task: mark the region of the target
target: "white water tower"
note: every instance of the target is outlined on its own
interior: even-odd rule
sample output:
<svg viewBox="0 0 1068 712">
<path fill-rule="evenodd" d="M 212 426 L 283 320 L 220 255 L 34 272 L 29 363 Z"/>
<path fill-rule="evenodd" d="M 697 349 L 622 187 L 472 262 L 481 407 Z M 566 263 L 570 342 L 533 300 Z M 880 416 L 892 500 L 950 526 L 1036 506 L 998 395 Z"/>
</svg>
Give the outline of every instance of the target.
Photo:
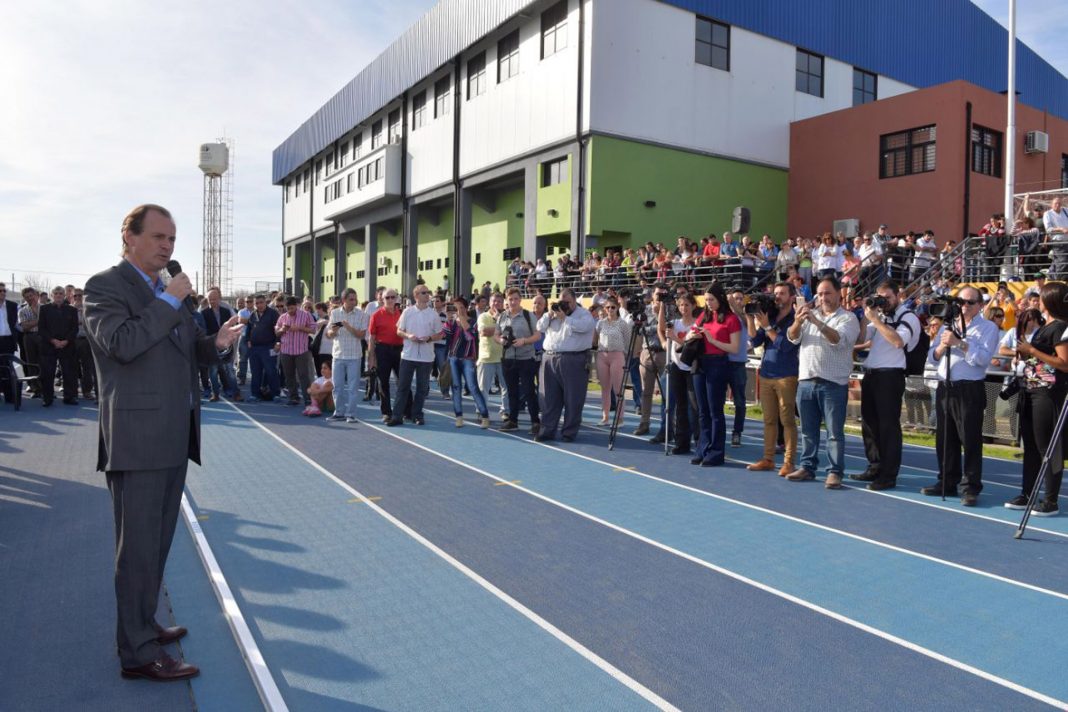
<svg viewBox="0 0 1068 712">
<path fill-rule="evenodd" d="M 203 292 L 212 286 L 219 286 L 224 296 L 230 296 L 232 292 L 232 234 L 233 212 L 231 156 L 233 152 L 233 141 L 226 137 L 211 143 L 200 144 L 199 167 L 203 173 Z"/>
</svg>

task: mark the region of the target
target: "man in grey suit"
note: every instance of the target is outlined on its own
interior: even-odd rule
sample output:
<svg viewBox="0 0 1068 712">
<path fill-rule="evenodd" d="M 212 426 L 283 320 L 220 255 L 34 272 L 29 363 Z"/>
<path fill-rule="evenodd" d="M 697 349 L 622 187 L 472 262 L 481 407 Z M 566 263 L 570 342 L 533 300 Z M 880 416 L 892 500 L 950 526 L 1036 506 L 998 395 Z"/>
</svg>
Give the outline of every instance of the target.
<svg viewBox="0 0 1068 712">
<path fill-rule="evenodd" d="M 165 286 L 160 277 L 174 250 L 176 228 L 168 210 L 156 205 L 142 205 L 129 212 L 122 225 L 123 259 L 118 265 L 93 276 L 86 284 L 84 324 L 97 366 L 100 426 L 98 469 L 105 471 L 113 502 L 116 531 L 116 559 L 115 582 L 118 615 L 117 640 L 123 676 L 165 681 L 189 678 L 199 673 L 197 667 L 171 659 L 161 647 L 178 639 L 187 633 L 183 627 L 164 628 L 155 621 L 160 586 L 179 511 L 189 458 L 200 463 L 198 364 L 213 364 L 236 341 L 242 330 L 235 317 L 226 322 L 214 337 L 204 335 L 182 301 L 194 291 L 187 275 L 179 272 Z"/>
</svg>

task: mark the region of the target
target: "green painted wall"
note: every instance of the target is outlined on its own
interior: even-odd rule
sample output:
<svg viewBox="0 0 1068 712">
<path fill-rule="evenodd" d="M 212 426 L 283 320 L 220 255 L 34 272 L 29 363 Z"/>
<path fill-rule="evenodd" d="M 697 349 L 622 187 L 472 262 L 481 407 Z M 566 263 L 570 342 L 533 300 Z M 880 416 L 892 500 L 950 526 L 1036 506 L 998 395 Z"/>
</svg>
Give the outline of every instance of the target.
<svg viewBox="0 0 1068 712">
<path fill-rule="evenodd" d="M 307 286 L 308 290 L 312 289 L 312 253 L 310 241 L 295 247 L 294 252 L 299 252 L 299 270 L 294 285 L 294 292 L 299 293 L 310 293 L 306 290 L 302 292 L 302 288 L 300 284 L 301 279 Z"/>
<path fill-rule="evenodd" d="M 623 246 L 635 246 L 651 240 L 673 247 L 678 236 L 684 235 L 696 241 L 710 233 L 729 230 L 734 206 L 747 206 L 752 216 L 749 234 L 757 236 L 767 232 L 778 242 L 785 237 L 787 205 L 787 171 L 611 138 L 597 136 L 592 138 L 589 147 L 588 234 L 601 235 L 605 233 L 628 233 L 629 241 Z M 619 243 L 619 234 L 608 234 L 598 240 L 598 246 Z M 644 203 L 651 200 L 657 202 L 654 208 L 646 208 Z"/>
<path fill-rule="evenodd" d="M 475 204 L 472 208 L 472 247 L 471 272 L 474 276 L 475 285 L 480 286 L 487 280 L 504 288 L 507 262 L 503 258 L 503 251 L 507 248 L 516 247 L 521 248 L 523 243 L 524 217 L 516 217 L 523 214 L 524 206 L 524 190 L 520 189 L 496 194 L 496 210 L 491 214 Z M 476 255 L 479 259 L 476 265 Z"/>
<path fill-rule="evenodd" d="M 569 153 L 567 162 L 566 177 L 562 182 L 542 188 L 542 175 L 545 169 L 544 165 L 539 166 L 537 197 L 537 234 L 541 236 L 562 233 L 570 233 L 571 227 L 571 218 L 572 186 L 571 179 L 573 162 Z M 550 209 L 558 213 L 555 217 L 549 214 Z"/>
<path fill-rule="evenodd" d="M 364 269 L 364 245 L 353 237 L 345 238 L 344 248 L 346 253 L 346 268 L 345 283 L 338 286 L 338 293 L 350 287 L 356 290 L 358 298 L 361 302 L 369 299 L 366 290 L 366 278 L 358 278 L 356 274 Z"/>
<path fill-rule="evenodd" d="M 389 258 L 390 263 L 386 274 L 378 276 L 377 281 L 379 286 L 401 290 L 402 284 L 401 266 L 402 252 L 402 238 L 399 226 L 397 234 L 393 235 L 380 225 L 377 231 L 378 249 L 378 259 L 373 267 L 377 270 L 381 268 L 379 263 L 383 257 Z M 361 299 L 366 299 L 366 295 L 361 295 Z"/>
<path fill-rule="evenodd" d="M 322 245 L 320 249 L 321 264 L 319 273 L 320 275 L 320 287 L 316 291 L 316 295 L 320 301 L 325 300 L 330 296 L 338 293 L 338 287 L 335 281 L 336 266 L 336 250 L 334 246 Z"/>
<path fill-rule="evenodd" d="M 419 266 L 416 271 L 417 275 L 421 275 L 427 285 L 434 290 L 443 285 L 443 279 L 448 274 L 452 247 L 454 212 L 452 208 L 439 210 L 438 224 L 435 225 L 421 215 L 418 225 L 418 240 L 417 259 Z M 425 269 L 422 265 L 428 260 L 432 261 L 433 267 Z"/>
</svg>

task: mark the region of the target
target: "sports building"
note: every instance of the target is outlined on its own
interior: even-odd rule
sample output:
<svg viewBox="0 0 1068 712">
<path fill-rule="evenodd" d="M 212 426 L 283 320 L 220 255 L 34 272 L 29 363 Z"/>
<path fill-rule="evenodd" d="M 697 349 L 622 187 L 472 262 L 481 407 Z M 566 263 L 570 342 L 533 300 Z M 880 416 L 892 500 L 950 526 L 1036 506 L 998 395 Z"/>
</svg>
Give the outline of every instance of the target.
<svg viewBox="0 0 1068 712">
<path fill-rule="evenodd" d="M 632 246 L 648 241 L 671 243 L 679 234 L 695 238 L 726 228 L 735 205 L 751 209 L 750 233 L 785 236 L 792 194 L 820 194 L 819 170 L 811 170 L 821 151 L 841 157 L 832 132 L 820 145 L 806 144 L 806 190 L 791 190 L 791 124 L 961 79 L 988 92 L 1005 91 L 1007 31 L 967 0 L 802 0 L 442 0 L 280 144 L 273 154 L 273 182 L 282 187 L 285 290 L 323 296 L 350 286 L 366 297 L 379 284 L 408 289 L 419 275 L 432 287 L 465 281 L 503 283 L 507 261 Z M 1039 112 L 1068 120 L 1068 80 L 1021 43 L 1017 52 L 1019 102 Z M 848 206 L 830 206 L 822 222 L 849 216 Z M 893 125 L 906 129 L 920 124 L 903 115 Z M 887 111 L 908 110 L 909 102 L 886 102 Z"/>
</svg>

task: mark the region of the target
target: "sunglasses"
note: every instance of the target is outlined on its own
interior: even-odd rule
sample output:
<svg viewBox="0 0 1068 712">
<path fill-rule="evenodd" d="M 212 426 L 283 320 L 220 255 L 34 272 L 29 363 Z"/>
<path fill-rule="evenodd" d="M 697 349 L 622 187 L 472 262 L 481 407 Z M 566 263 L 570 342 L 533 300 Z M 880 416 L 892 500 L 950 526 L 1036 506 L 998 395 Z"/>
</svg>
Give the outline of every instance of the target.
<svg viewBox="0 0 1068 712">
<path fill-rule="evenodd" d="M 979 300 L 975 300 L 963 299 L 960 301 L 964 304 L 971 305 L 973 306 L 976 305 L 980 303 Z"/>
<path fill-rule="evenodd" d="M 389 300 L 394 300 L 398 298 L 395 296 L 385 296 L 384 299 Z"/>
</svg>

